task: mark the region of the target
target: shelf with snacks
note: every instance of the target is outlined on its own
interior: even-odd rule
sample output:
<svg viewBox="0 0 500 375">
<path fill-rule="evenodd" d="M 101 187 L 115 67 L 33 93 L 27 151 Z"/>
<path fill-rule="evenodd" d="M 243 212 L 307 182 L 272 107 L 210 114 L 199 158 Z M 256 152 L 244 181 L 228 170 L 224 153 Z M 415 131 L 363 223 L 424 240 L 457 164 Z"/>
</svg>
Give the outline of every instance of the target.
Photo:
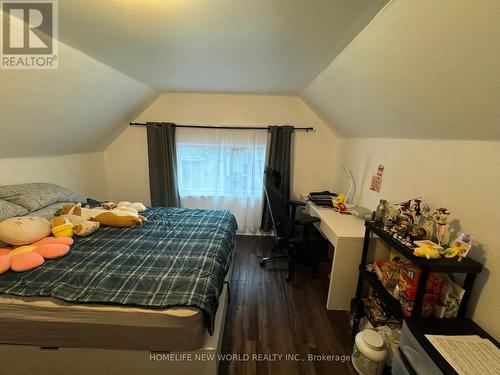
<svg viewBox="0 0 500 375">
<path fill-rule="evenodd" d="M 448 258 L 428 259 L 424 257 L 420 257 L 413 254 L 414 248 L 402 243 L 402 242 L 395 238 L 388 232 L 371 221 L 365 221 L 365 227 L 372 233 L 376 235 L 393 249 L 402 255 L 407 259 L 422 269 L 426 269 L 430 272 L 459 273 L 477 273 L 481 272 L 482 267 L 481 263 L 467 257 L 460 260 L 458 257 Z"/>
<path fill-rule="evenodd" d="M 366 269 L 362 269 L 359 273 L 363 275 L 363 277 L 373 289 L 374 293 L 383 301 L 385 307 L 387 307 L 388 313 L 393 315 L 397 320 L 402 321 L 404 317 L 401 307 L 400 303 L 385 287 L 374 272 L 370 271 Z"/>
<path fill-rule="evenodd" d="M 387 316 L 392 316 L 401 321 L 406 317 L 418 317 L 428 311 L 429 298 L 440 299 L 435 295 L 430 294 L 435 289 L 439 289 L 449 280 L 449 284 L 457 285 L 445 275 L 456 274 L 465 274 L 463 287 L 455 286 L 463 292 L 455 307 L 454 314 L 459 317 L 464 317 L 466 306 L 477 274 L 481 271 L 482 267 L 480 263 L 469 258 L 447 258 L 429 259 L 414 255 L 414 248 L 411 243 L 403 243 L 381 227 L 370 221 L 365 221 L 365 235 L 356 295 L 352 302 L 353 326 L 353 334 L 357 333 L 359 320 L 367 314 L 366 298 L 362 296 L 364 284 L 369 285 L 379 304 L 377 306 L 382 308 L 387 312 Z M 376 236 L 398 254 L 402 256 L 401 268 L 396 276 L 396 280 L 391 280 L 391 286 L 386 278 L 381 277 L 380 271 L 375 263 L 367 264 L 370 239 Z M 407 286 L 411 283 L 411 299 L 406 295 L 394 287 L 404 275 L 403 284 Z"/>
</svg>

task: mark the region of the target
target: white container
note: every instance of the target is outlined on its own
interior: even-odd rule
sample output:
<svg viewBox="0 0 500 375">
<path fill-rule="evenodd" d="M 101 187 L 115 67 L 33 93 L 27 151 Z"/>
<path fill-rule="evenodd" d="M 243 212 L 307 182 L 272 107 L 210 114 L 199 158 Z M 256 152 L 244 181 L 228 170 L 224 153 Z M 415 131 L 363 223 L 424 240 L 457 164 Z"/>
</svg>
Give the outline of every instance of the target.
<svg viewBox="0 0 500 375">
<path fill-rule="evenodd" d="M 353 365 L 358 374 L 365 375 L 380 375 L 385 365 L 385 360 L 387 352 L 383 338 L 378 332 L 370 329 L 366 329 L 356 334 L 353 351 L 352 360 Z"/>
</svg>

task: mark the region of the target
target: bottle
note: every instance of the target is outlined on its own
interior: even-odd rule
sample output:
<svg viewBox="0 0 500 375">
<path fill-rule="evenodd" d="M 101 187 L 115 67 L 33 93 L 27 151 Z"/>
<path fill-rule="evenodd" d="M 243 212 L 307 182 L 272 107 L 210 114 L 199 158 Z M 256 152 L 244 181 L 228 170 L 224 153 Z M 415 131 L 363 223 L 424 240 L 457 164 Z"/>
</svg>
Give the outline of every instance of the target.
<svg viewBox="0 0 500 375">
<path fill-rule="evenodd" d="M 387 202 L 385 199 L 381 199 L 379 204 L 377 207 L 375 217 L 375 224 L 378 226 L 382 227 L 384 224 L 385 219 L 388 209 Z"/>
<path fill-rule="evenodd" d="M 356 334 L 353 351 L 352 360 L 353 365 L 358 374 L 365 375 L 380 375 L 383 370 L 387 353 L 384 340 L 380 334 L 374 330 L 370 329 L 366 329 Z"/>
</svg>

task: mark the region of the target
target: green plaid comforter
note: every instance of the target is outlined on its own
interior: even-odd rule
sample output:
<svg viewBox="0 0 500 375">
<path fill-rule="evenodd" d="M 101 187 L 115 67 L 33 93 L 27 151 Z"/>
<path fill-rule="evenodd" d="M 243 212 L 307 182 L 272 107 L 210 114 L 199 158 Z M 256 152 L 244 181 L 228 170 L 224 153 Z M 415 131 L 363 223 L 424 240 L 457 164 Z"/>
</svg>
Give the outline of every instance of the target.
<svg viewBox="0 0 500 375">
<path fill-rule="evenodd" d="M 53 297 L 70 302 L 126 305 L 150 308 L 165 308 L 173 306 L 195 306 L 204 311 L 206 323 L 210 333 L 213 333 L 215 312 L 218 306 L 218 298 L 223 288 L 224 279 L 228 271 L 237 227 L 234 216 L 228 211 L 218 211 L 201 209 L 151 208 L 144 213 L 148 220 L 142 227 L 128 229 L 104 227 L 89 237 L 77 238 L 69 253 L 63 258 L 47 261 L 40 268 L 24 273 L 8 272 L 0 276 L 0 293 L 22 296 L 40 296 Z"/>
</svg>

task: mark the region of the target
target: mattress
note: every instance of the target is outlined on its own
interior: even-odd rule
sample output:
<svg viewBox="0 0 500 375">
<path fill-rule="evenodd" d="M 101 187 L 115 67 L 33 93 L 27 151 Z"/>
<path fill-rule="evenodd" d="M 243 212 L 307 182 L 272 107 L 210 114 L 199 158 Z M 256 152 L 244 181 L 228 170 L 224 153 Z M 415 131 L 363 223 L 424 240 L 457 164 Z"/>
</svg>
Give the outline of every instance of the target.
<svg viewBox="0 0 500 375">
<path fill-rule="evenodd" d="M 171 327 L 188 328 L 199 324 L 203 326 L 203 315 L 201 309 L 194 307 L 173 307 L 165 309 L 149 309 L 111 305 L 79 304 L 74 304 L 47 297 L 22 297 L 6 295 L 0 295 L 0 314 L 3 318 L 80 323 L 109 324 L 150 327 Z"/>
<path fill-rule="evenodd" d="M 0 294 L 22 297 L 33 297 L 54 298 L 71 303 L 80 304 L 114 305 L 158 310 L 178 306 L 198 307 L 202 310 L 209 333 L 213 333 L 215 314 L 231 260 L 237 226 L 234 216 L 228 211 L 154 207 L 142 213 L 148 219 L 142 226 L 134 228 L 120 228 L 104 227 L 89 236 L 76 239 L 68 254 L 63 257 L 46 262 L 37 268 L 23 273 L 7 272 L 0 276 Z"/>
<path fill-rule="evenodd" d="M 164 309 L 150 309 L 112 305 L 74 304 L 47 297 L 22 297 L 7 295 L 0 295 L 0 314 L 2 321 L 0 328 L 0 335 L 2 343 L 28 344 L 49 347 L 57 346 L 132 349 L 147 349 L 157 351 L 185 351 L 198 349 L 203 345 L 207 332 L 202 311 L 195 307 L 172 307 Z"/>
</svg>

